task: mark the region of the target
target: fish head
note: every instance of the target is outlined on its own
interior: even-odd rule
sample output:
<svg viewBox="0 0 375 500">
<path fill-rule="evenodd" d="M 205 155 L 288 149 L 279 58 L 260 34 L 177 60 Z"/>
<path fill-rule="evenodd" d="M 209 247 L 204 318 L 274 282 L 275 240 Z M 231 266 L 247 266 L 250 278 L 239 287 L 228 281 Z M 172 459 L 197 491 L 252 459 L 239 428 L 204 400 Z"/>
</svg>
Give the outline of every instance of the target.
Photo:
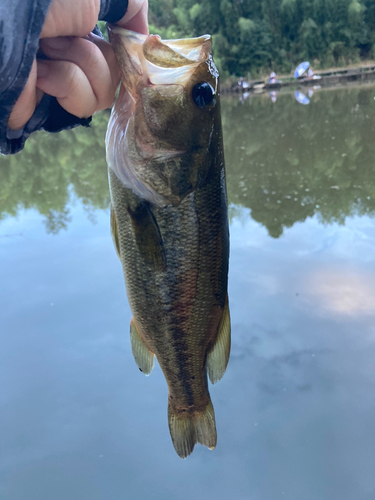
<svg viewBox="0 0 375 500">
<path fill-rule="evenodd" d="M 109 26 L 109 37 L 122 71 L 122 84 L 128 95 L 123 90 L 114 109 L 116 114 L 119 107 L 129 115 L 129 119 L 126 123 L 126 131 L 122 135 L 122 144 L 111 144 L 126 158 L 127 178 L 126 183 L 135 193 L 151 202 L 159 205 L 178 204 L 204 180 L 209 170 L 209 161 L 210 147 L 219 115 L 219 75 L 212 58 L 211 47 L 211 36 L 205 35 L 197 38 L 176 40 L 163 40 L 157 35 L 143 35 L 119 28 Z M 122 102 L 127 100 L 128 105 L 124 106 Z M 132 175 L 131 185 L 128 180 Z"/>
</svg>

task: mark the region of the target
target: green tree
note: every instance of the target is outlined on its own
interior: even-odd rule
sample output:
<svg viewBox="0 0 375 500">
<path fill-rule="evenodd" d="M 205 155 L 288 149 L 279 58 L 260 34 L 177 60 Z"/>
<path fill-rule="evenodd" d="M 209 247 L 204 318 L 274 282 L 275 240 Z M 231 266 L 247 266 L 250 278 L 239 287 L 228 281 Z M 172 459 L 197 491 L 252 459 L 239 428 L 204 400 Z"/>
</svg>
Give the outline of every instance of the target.
<svg viewBox="0 0 375 500">
<path fill-rule="evenodd" d="M 183 37 L 198 36 L 206 32 L 214 35 L 214 43 L 215 57 L 223 74 L 245 74 L 249 71 L 256 74 L 263 70 L 289 70 L 304 59 L 308 59 L 321 66 L 344 63 L 373 55 L 375 44 L 375 0 L 202 0 L 150 0 L 150 16 L 151 30 L 167 37 Z"/>
</svg>

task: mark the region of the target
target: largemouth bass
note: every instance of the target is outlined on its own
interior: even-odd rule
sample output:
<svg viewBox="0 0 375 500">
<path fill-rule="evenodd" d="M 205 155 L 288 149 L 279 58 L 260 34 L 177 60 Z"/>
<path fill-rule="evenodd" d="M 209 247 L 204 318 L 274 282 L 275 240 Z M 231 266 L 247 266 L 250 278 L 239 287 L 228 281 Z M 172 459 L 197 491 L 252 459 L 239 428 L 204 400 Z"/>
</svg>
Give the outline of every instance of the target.
<svg viewBox="0 0 375 500">
<path fill-rule="evenodd" d="M 211 56 L 211 38 L 207 35 L 194 39 L 162 41 L 158 36 L 145 36 L 110 25 L 109 37 L 122 70 L 122 86 L 110 118 L 106 139 L 111 197 L 111 231 L 124 272 L 128 297 L 133 316 L 130 326 L 132 352 L 139 369 L 146 374 L 151 373 L 155 355 L 167 381 L 169 391 L 168 406 L 169 429 L 176 452 L 183 459 L 191 453 L 197 442 L 213 449 L 216 445 L 217 437 L 214 412 L 208 389 L 207 373 L 212 383 L 218 381 L 226 370 L 230 349 L 230 323 L 227 288 L 229 245 L 226 190 L 220 110 L 218 73 Z"/>
</svg>

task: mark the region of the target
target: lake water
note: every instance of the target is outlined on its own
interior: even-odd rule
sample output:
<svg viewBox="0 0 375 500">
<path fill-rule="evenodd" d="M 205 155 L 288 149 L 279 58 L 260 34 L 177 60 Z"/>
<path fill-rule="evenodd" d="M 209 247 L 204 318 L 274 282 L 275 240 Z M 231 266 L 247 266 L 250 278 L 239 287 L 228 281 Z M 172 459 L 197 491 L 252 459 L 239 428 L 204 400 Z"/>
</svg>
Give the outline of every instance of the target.
<svg viewBox="0 0 375 500">
<path fill-rule="evenodd" d="M 178 458 L 171 443 L 167 421 L 167 387 L 158 365 L 149 378 L 141 375 L 132 358 L 129 335 L 130 314 L 121 269 L 109 233 L 109 199 L 105 161 L 104 137 L 108 113 L 96 115 L 92 129 L 79 129 L 55 135 L 41 133 L 31 138 L 22 154 L 0 159 L 0 497 L 9 500 L 211 500 L 374 500 L 375 487 L 375 87 L 359 86 L 315 91 L 308 105 L 298 104 L 293 93 L 279 93 L 274 103 L 268 95 L 248 97 L 242 104 L 237 97 L 222 100 L 230 216 L 231 246 L 229 292 L 232 321 L 232 354 L 225 377 L 210 390 L 216 414 L 219 444 L 214 452 L 198 445 L 185 462 Z"/>
</svg>

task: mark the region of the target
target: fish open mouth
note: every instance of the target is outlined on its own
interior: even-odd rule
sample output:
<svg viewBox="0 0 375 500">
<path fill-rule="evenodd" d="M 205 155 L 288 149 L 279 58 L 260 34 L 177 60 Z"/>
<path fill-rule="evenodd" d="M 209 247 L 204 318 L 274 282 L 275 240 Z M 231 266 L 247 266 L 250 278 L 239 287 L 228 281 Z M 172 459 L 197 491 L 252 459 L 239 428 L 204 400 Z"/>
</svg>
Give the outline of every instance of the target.
<svg viewBox="0 0 375 500">
<path fill-rule="evenodd" d="M 213 62 L 211 53 L 212 43 L 210 35 L 187 39 L 163 40 L 157 35 L 144 35 L 112 25 L 107 25 L 109 37 L 122 72 L 122 86 L 111 115 L 106 136 L 108 164 L 122 184 L 133 191 L 137 196 L 157 206 L 178 205 L 197 184 L 199 176 L 198 171 L 202 174 L 204 161 L 212 135 L 214 121 L 215 97 L 218 91 L 218 72 Z M 203 128 L 201 108 L 209 111 L 204 114 L 206 124 Z"/>
<path fill-rule="evenodd" d="M 161 85 L 176 84 L 185 85 L 198 65 L 211 59 L 211 35 L 205 35 L 195 38 L 171 40 L 163 40 L 157 35 L 144 35 L 112 25 L 108 25 L 109 38 L 116 53 L 123 72 L 123 81 L 125 86 L 133 95 L 140 83 L 147 85 Z M 138 78 L 128 78 L 127 74 L 135 74 Z"/>
</svg>

